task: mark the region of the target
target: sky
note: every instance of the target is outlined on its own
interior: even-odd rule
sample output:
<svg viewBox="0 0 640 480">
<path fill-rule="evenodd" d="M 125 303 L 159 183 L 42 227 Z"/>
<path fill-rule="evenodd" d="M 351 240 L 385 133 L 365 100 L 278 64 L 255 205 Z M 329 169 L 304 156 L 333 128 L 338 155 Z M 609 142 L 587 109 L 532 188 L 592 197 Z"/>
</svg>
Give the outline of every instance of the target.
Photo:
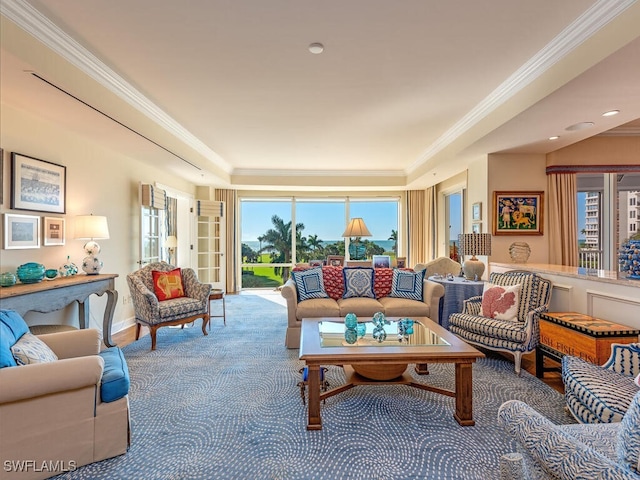
<svg viewBox="0 0 640 480">
<path fill-rule="evenodd" d="M 344 202 L 307 202 L 297 201 L 296 222 L 304 224 L 303 236 L 318 235 L 319 239 L 324 241 L 341 240 L 347 221 Z M 272 227 L 271 217 L 276 214 L 286 222 L 291 221 L 291 201 L 275 201 L 263 202 L 241 201 L 242 242 L 254 241 Z M 396 202 L 388 201 L 380 202 L 369 201 L 365 202 L 350 202 L 350 218 L 362 217 L 367 227 L 372 234 L 371 240 L 388 240 L 392 230 L 397 230 L 398 220 L 398 206 Z"/>
</svg>

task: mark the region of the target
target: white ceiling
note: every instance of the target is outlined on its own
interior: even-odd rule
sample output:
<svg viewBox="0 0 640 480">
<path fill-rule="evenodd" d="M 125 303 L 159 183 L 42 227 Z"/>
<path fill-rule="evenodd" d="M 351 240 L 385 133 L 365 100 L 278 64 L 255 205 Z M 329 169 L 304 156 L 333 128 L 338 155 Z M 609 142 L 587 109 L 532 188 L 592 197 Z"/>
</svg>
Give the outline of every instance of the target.
<svg viewBox="0 0 640 480">
<path fill-rule="evenodd" d="M 517 2 L 510 0 L 473 1 L 390 0 L 191 0 L 184 2 L 161 0 L 2 0 L 1 101 L 43 115 L 129 156 L 160 165 L 193 182 L 234 188 L 397 189 L 425 187 L 463 170 L 468 162 L 494 152 L 546 153 L 640 118 L 640 2 L 629 0 L 586 1 L 580 0 Z M 564 128 L 580 121 L 596 122 L 589 130 L 567 132 Z M 311 42 L 323 42 L 324 53 L 315 56 L 306 49 Z M 606 119 L 600 115 L 611 108 L 622 112 Z M 640 129 L 637 121 L 624 128 L 636 135 Z M 550 135 L 560 135 L 560 139 L 550 143 Z M 35 72 L 45 82 L 24 71 Z"/>
</svg>

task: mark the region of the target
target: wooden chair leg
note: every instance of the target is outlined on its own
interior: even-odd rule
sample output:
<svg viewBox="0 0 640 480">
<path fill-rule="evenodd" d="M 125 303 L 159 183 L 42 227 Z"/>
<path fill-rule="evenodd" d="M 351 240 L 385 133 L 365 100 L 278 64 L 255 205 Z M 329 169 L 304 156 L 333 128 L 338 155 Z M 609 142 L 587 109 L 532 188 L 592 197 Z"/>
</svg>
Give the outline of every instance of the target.
<svg viewBox="0 0 640 480">
<path fill-rule="evenodd" d="M 208 314 L 204 314 L 206 315 L 203 315 L 202 327 L 202 331 L 205 336 L 209 335 L 208 334 L 207 329 L 207 325 L 210 321 L 210 318 Z"/>
<path fill-rule="evenodd" d="M 156 349 L 156 334 L 158 327 L 154 325 L 149 327 L 150 328 L 151 344 L 151 349 L 152 351 Z"/>
<path fill-rule="evenodd" d="M 141 329 L 141 324 L 138 322 L 136 322 L 136 332 L 135 339 L 138 340 L 140 335 Z"/>
</svg>

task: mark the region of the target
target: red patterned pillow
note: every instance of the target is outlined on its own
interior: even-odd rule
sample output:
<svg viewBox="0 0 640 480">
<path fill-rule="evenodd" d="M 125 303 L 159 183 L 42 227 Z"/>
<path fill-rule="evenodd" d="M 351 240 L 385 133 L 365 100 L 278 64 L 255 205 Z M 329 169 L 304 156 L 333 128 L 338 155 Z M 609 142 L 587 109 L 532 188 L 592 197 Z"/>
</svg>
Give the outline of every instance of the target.
<svg viewBox="0 0 640 480">
<path fill-rule="evenodd" d="M 374 273 L 374 292 L 377 298 L 387 297 L 391 292 L 392 288 L 393 270 L 392 268 L 375 268 Z"/>
<path fill-rule="evenodd" d="M 325 290 L 329 297 L 335 300 L 341 299 L 344 293 L 343 267 L 339 266 L 322 266 L 323 280 Z"/>
<path fill-rule="evenodd" d="M 521 285 L 505 286 L 501 286 L 489 283 L 484 284 L 481 308 L 482 316 L 492 318 L 503 320 L 516 321 L 517 317 Z"/>
<path fill-rule="evenodd" d="M 180 267 L 170 271 L 159 271 L 153 270 L 152 272 L 154 291 L 159 301 L 162 301 L 185 296 L 182 282 L 181 271 Z"/>
</svg>

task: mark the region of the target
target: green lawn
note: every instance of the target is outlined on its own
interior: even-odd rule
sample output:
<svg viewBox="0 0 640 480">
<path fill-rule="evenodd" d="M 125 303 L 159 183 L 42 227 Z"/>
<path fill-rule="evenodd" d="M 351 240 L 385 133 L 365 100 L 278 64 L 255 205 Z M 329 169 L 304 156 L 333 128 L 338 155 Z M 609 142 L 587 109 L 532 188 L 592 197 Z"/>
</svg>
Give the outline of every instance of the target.
<svg viewBox="0 0 640 480">
<path fill-rule="evenodd" d="M 274 287 L 274 288 L 283 284 L 282 278 L 274 273 L 274 267 L 243 267 L 242 282 L 243 288 L 261 288 Z M 265 263 L 269 262 L 270 258 L 268 254 L 262 254 L 261 261 Z"/>
</svg>

